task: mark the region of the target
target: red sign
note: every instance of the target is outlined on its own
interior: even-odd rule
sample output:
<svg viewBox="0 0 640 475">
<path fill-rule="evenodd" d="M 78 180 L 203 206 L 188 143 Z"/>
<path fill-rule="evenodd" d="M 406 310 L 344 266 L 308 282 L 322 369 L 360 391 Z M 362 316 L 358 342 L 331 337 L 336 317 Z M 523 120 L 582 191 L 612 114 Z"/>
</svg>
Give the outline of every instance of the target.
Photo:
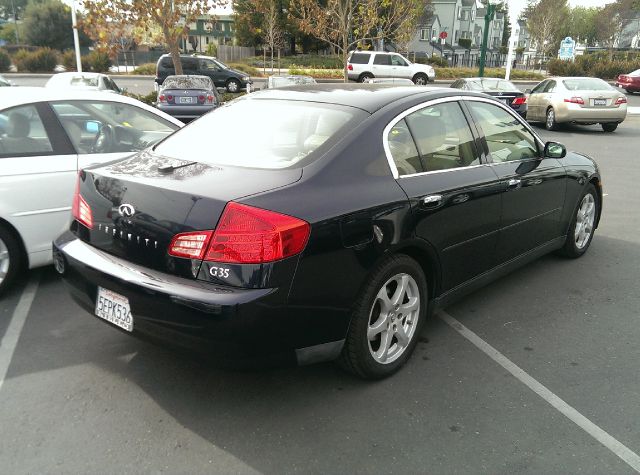
<svg viewBox="0 0 640 475">
<path fill-rule="evenodd" d="M 446 39 L 448 35 L 446 31 L 442 31 L 439 35 L 439 38 L 442 39 Z"/>
</svg>

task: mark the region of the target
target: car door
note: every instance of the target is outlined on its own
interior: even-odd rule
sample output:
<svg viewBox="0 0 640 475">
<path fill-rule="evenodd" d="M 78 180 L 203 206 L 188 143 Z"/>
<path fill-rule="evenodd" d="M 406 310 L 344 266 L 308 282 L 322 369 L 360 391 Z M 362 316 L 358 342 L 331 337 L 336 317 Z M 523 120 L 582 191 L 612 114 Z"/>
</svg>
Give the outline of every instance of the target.
<svg viewBox="0 0 640 475">
<path fill-rule="evenodd" d="M 392 77 L 391 58 L 389 54 L 375 54 L 373 59 L 372 70 L 373 76 L 382 78 L 387 77 Z"/>
<path fill-rule="evenodd" d="M 459 103 L 454 100 L 432 101 L 411 109 L 394 120 L 385 130 L 385 137 L 388 153 L 392 158 L 392 167 L 400 185 L 406 191 L 411 203 L 413 228 L 417 237 L 428 242 L 441 258 L 443 292 L 449 290 L 493 267 L 495 250 L 500 224 L 500 199 L 499 181 L 491 167 L 485 165 L 470 126 Z"/>
<path fill-rule="evenodd" d="M 543 144 L 520 118 L 508 108 L 492 101 L 478 98 L 468 98 L 464 102 L 470 111 L 477 128 L 482 136 L 482 144 L 495 172 L 499 176 L 502 199 L 502 221 L 496 256 L 499 262 L 506 262 L 553 240 L 561 235 L 561 213 L 566 191 L 566 172 L 560 160 L 544 157 Z"/>
<path fill-rule="evenodd" d="M 74 149 L 52 112 L 45 103 L 36 103 L 9 108 L 0 111 L 0 188 L 0 217 L 10 223 L 19 233 L 24 243 L 31 266 L 50 261 L 51 241 L 63 232 L 69 220 L 73 191 L 75 182 L 77 157 Z"/>
<path fill-rule="evenodd" d="M 401 78 L 405 78 L 412 79 L 411 71 L 407 62 L 400 55 L 394 54 L 390 55 L 391 59 L 391 73 L 392 77 Z"/>
<path fill-rule="evenodd" d="M 540 101 L 542 92 L 548 83 L 548 80 L 544 80 L 534 87 L 529 94 L 527 101 L 527 118 L 533 120 L 540 120 L 540 110 L 541 106 Z"/>
</svg>

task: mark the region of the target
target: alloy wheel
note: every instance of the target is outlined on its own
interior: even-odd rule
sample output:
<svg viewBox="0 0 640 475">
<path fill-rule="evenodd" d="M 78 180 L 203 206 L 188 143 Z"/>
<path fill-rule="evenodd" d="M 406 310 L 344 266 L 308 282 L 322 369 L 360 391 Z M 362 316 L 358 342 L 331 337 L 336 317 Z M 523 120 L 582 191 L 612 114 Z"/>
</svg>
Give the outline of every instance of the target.
<svg viewBox="0 0 640 475">
<path fill-rule="evenodd" d="M 577 249 L 583 249 L 588 243 L 592 233 L 595 219 L 596 206 L 594 196 L 588 192 L 583 198 L 577 212 L 574 236 Z"/>
<path fill-rule="evenodd" d="M 414 278 L 410 275 L 405 273 L 401 273 L 393 276 L 381 287 L 376 296 L 369 314 L 367 336 L 370 353 L 377 363 L 386 364 L 394 362 L 407 350 L 415 334 L 420 311 L 420 295 L 418 285 Z"/>
<path fill-rule="evenodd" d="M 10 265 L 10 257 L 9 250 L 5 242 L 0 238 L 0 285 L 4 281 L 9 271 Z"/>
<path fill-rule="evenodd" d="M 546 127 L 548 130 L 552 130 L 555 126 L 555 113 L 553 109 L 549 109 L 547 112 L 546 121 Z"/>
<path fill-rule="evenodd" d="M 414 84 L 419 85 L 425 85 L 428 83 L 428 79 L 424 76 L 420 75 L 416 77 L 414 81 Z"/>
</svg>

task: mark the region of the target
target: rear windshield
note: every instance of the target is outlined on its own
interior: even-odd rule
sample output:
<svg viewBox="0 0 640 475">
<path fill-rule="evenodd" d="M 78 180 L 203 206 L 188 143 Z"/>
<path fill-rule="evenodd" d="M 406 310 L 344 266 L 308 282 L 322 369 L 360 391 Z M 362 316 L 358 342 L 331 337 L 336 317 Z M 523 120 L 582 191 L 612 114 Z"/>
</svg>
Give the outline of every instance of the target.
<svg viewBox="0 0 640 475">
<path fill-rule="evenodd" d="M 353 53 L 349 61 L 350 63 L 355 64 L 368 64 L 370 56 L 370 54 L 366 53 Z"/>
<path fill-rule="evenodd" d="M 75 76 L 70 79 L 70 84 L 74 86 L 93 87 L 98 87 L 98 77 L 91 77 Z"/>
<path fill-rule="evenodd" d="M 155 148 L 157 153 L 170 157 L 187 160 L 194 160 L 211 165 L 229 165 L 254 168 L 277 169 L 291 167 L 304 160 L 305 164 L 320 156 L 323 151 L 365 118 L 367 114 L 359 109 L 343 106 L 298 101 L 268 100 L 249 100 L 238 100 L 213 111 L 173 134 Z"/>
<path fill-rule="evenodd" d="M 213 85 L 211 79 L 205 76 L 169 76 L 164 80 L 162 87 L 164 89 L 172 88 L 173 89 L 212 89 Z"/>
<path fill-rule="evenodd" d="M 605 90 L 610 90 L 613 88 L 604 81 L 600 79 L 594 78 L 577 78 L 575 79 L 566 79 L 562 81 L 566 89 L 571 91 L 592 90 L 602 91 Z"/>
<path fill-rule="evenodd" d="M 307 76 L 293 76 L 289 77 L 273 77 L 271 85 L 275 88 L 288 86 L 295 85 L 316 84 L 316 80 L 311 77 Z"/>
<path fill-rule="evenodd" d="M 475 79 L 467 81 L 470 90 L 477 91 L 500 91 L 505 92 L 518 91 L 518 88 L 514 84 L 510 82 L 505 80 L 495 79 Z"/>
</svg>

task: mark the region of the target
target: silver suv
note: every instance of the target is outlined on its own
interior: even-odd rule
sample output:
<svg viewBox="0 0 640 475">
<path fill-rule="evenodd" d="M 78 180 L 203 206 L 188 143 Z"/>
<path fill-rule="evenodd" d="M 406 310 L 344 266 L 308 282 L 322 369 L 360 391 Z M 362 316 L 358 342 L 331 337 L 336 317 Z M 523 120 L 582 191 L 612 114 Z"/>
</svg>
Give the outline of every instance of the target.
<svg viewBox="0 0 640 475">
<path fill-rule="evenodd" d="M 366 82 L 374 77 L 381 78 L 406 78 L 412 80 L 415 84 L 422 85 L 435 81 L 435 70 L 430 66 L 411 62 L 398 53 L 367 51 L 353 51 L 347 60 L 348 79 L 360 82 Z"/>
</svg>

